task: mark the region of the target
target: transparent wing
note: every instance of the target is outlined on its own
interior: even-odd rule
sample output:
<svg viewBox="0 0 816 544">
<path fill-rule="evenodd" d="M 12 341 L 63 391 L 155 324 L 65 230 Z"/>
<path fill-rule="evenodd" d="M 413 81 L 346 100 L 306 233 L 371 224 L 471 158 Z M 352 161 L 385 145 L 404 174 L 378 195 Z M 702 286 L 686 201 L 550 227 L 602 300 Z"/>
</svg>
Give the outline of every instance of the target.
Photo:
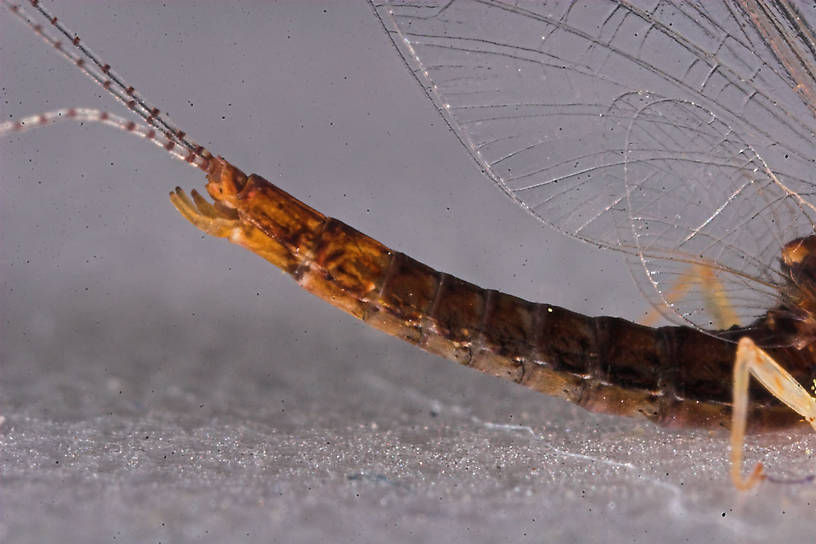
<svg viewBox="0 0 816 544">
<path fill-rule="evenodd" d="M 490 179 L 521 206 L 542 221 L 571 236 L 632 255 L 644 293 L 671 318 L 706 329 L 712 322 L 705 292 L 689 293 L 676 302 L 666 294 L 697 264 L 713 271 L 744 325 L 778 303 L 778 286 L 782 281 L 777 265 L 781 246 L 790 239 L 812 233 L 816 214 L 809 203 L 813 190 L 814 138 L 812 48 L 805 20 L 793 16 L 784 1 L 771 7 L 749 0 L 721 3 L 623 2 L 543 3 L 453 0 L 446 2 L 397 2 L 373 6 L 400 53 L 452 129 Z"/>
<path fill-rule="evenodd" d="M 713 328 L 713 311 L 710 306 L 714 289 L 723 292 L 736 312 L 736 320 L 746 324 L 779 302 L 778 285 L 784 281 L 777 267 L 780 248 L 791 239 L 791 225 L 801 218 L 811 221 L 816 215 L 800 194 L 788 188 L 786 184 L 807 185 L 803 180 L 786 179 L 784 183 L 737 133 L 706 109 L 684 100 L 640 96 L 632 103 L 624 99 L 618 100 L 634 110 L 624 141 L 624 200 L 631 237 L 635 244 L 636 266 L 641 271 L 633 277 L 642 280 L 643 292 L 660 308 L 666 308 L 688 322 L 703 328 Z M 714 273 L 717 281 L 676 300 L 669 295 L 698 265 Z M 812 222 L 802 227 L 809 229 Z"/>
</svg>

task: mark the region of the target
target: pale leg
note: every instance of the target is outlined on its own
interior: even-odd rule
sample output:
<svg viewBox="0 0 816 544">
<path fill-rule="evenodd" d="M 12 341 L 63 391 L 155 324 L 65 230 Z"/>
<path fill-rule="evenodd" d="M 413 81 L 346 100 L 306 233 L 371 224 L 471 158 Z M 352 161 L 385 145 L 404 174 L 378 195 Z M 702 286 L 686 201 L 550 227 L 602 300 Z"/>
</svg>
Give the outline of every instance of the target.
<svg viewBox="0 0 816 544">
<path fill-rule="evenodd" d="M 787 372 L 749 338 L 745 337 L 739 340 L 734 368 L 733 391 L 733 405 L 731 435 L 731 476 L 734 484 L 738 489 L 747 490 L 764 478 L 762 466 L 759 462 L 747 478 L 742 478 L 742 451 L 747 420 L 749 376 L 753 375 L 771 394 L 799 414 L 816 429 L 816 400 Z"/>
<path fill-rule="evenodd" d="M 711 268 L 697 264 L 689 267 L 674 283 L 671 288 L 664 296 L 666 303 L 671 304 L 683 299 L 691 288 L 696 287 L 701 290 L 706 311 L 712 316 L 713 328 L 724 330 L 739 323 L 736 313 L 727 298 L 724 287 Z M 653 308 L 639 323 L 648 326 L 653 326 L 660 320 L 660 312 Z"/>
</svg>

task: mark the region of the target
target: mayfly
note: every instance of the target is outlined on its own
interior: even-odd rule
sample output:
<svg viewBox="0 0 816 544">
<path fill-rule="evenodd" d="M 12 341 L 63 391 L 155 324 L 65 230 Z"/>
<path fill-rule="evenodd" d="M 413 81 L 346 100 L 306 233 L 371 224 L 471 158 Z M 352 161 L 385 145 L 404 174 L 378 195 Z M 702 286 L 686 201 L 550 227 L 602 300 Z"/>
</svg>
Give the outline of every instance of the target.
<svg viewBox="0 0 816 544">
<path fill-rule="evenodd" d="M 378 329 L 453 361 L 576 403 L 592 411 L 645 418 L 662 426 L 731 427 L 731 477 L 739 488 L 750 488 L 764 476 L 759 464 L 746 479 L 740 474 L 745 428 L 773 429 L 805 421 L 816 427 L 816 402 L 804 387 L 813 377 L 816 342 L 813 223 L 816 212 L 806 198 L 812 187 L 806 177 L 770 168 L 767 157 L 782 150 L 792 165 L 806 163 L 813 135 L 800 110 L 811 113 L 811 28 L 784 1 L 771 6 L 750 2 L 728 7 L 753 23 L 730 31 L 717 26 L 700 5 L 645 10 L 622 2 L 584 7 L 452 2 L 372 6 L 402 55 L 457 136 L 491 179 L 524 208 L 565 233 L 630 255 L 657 307 L 681 325 L 651 328 L 613 317 L 587 317 L 553 305 L 529 302 L 440 273 L 307 206 L 258 175 L 249 175 L 196 143 L 172 124 L 35 0 L 31 2 L 43 24 L 4 0 L 14 14 L 144 121 L 147 127 L 97 110 L 69 109 L 0 125 L 0 134 L 67 118 L 104 122 L 155 142 L 170 153 L 205 172 L 211 202 L 197 192 L 176 188 L 169 197 L 180 213 L 199 229 L 247 248 L 287 272 L 303 288 Z M 668 18 L 705 22 L 709 43 L 695 45 L 673 30 Z M 691 54 L 665 69 L 653 55 L 669 43 Z M 644 71 L 638 88 L 616 77 L 620 66 L 628 63 Z M 748 49 L 755 52 L 744 76 L 727 62 Z M 770 97 L 766 85 L 786 83 L 795 99 Z M 698 294 L 674 296 L 672 288 L 686 289 L 692 277 L 700 277 Z M 771 394 L 757 389 L 748 403 L 748 379 L 752 374 Z M 781 68 L 768 70 L 759 44 L 767 55 L 782 59 Z M 735 320 L 715 319 L 724 328 L 712 331 L 710 315 L 719 313 Z M 770 129 L 786 130 L 784 147 Z M 681 175 L 677 189 L 668 181 Z M 636 46 L 623 40 L 638 35 Z"/>
</svg>

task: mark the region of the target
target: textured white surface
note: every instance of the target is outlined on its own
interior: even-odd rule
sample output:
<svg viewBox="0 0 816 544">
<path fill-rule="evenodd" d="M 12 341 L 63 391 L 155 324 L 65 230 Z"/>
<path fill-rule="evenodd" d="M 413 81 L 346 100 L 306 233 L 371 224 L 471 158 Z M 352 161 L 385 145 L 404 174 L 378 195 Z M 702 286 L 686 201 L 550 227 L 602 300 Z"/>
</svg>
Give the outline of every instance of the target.
<svg viewBox="0 0 816 544">
<path fill-rule="evenodd" d="M 602 416 L 447 363 L 373 331 L 315 299 L 251 254 L 218 240 L 204 238 L 173 211 L 165 195 L 173 186 L 200 187 L 204 177 L 131 138 L 100 127 L 63 126 L 6 138 L 0 145 L 0 416 L 0 537 L 7 542 L 223 542 L 406 541 L 713 542 L 810 539 L 816 492 L 812 485 L 763 485 L 757 492 L 739 496 L 727 481 L 727 436 L 696 431 L 670 432 L 628 420 Z M 483 179 L 402 66 L 368 7 L 292 3 L 257 6 L 57 5 L 51 8 L 93 48 L 198 140 L 248 171 L 259 172 L 312 205 L 431 265 L 479 284 L 590 313 L 636 317 L 645 309 L 622 266 L 613 258 L 553 234 L 519 211 Z M 5 118 L 66 106 L 118 107 L 11 18 L 3 14 L 0 40 Z M 813 473 L 811 434 L 786 432 L 752 438 L 747 456 L 779 476 L 800 477 Z"/>
</svg>

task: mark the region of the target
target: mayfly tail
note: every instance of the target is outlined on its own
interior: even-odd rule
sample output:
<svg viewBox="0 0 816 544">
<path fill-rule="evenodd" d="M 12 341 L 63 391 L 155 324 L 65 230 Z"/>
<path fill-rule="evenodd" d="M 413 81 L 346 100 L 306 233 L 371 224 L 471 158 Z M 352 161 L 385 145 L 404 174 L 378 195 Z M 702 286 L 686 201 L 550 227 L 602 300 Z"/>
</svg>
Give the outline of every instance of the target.
<svg viewBox="0 0 816 544">
<path fill-rule="evenodd" d="M 29 0 L 33 8 L 53 27 L 64 36 L 76 52 L 66 48 L 64 42 L 51 36 L 43 26 L 30 17 L 21 6 L 12 3 L 8 0 L 0 0 L 18 19 L 22 21 L 84 74 L 105 89 L 109 94 L 143 119 L 146 124 L 161 131 L 170 144 L 185 147 L 188 153 L 200 156 L 205 158 L 211 156 L 207 150 L 190 139 L 185 132 L 173 126 L 159 109 L 150 105 L 107 64 L 102 62 L 96 54 L 82 43 L 77 35 L 68 30 L 56 17 L 52 15 L 36 0 Z"/>
<path fill-rule="evenodd" d="M 83 108 L 70 108 L 52 111 L 27 117 L 20 120 L 0 123 L 0 137 L 10 133 L 18 133 L 64 121 L 71 121 L 83 123 L 100 123 L 143 138 L 162 148 L 173 157 L 207 172 L 210 165 L 209 155 L 193 153 L 182 149 L 174 142 L 170 141 L 164 133 L 145 125 L 97 109 Z"/>
</svg>

